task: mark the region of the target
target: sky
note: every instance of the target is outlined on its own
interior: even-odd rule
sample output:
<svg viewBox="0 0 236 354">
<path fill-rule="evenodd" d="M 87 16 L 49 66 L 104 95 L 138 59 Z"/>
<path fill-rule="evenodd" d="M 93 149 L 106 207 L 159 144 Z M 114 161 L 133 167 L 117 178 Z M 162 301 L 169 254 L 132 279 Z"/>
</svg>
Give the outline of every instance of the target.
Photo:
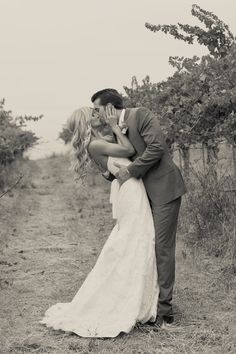
<svg viewBox="0 0 236 354">
<path fill-rule="evenodd" d="M 123 93 L 123 86 L 129 86 L 134 75 L 141 81 L 148 74 L 154 83 L 163 80 L 172 74 L 173 70 L 168 63 L 169 56 L 180 56 L 191 57 L 195 54 L 201 56 L 207 52 L 205 48 L 197 44 L 189 45 L 164 34 L 151 32 L 144 27 L 145 22 L 156 24 L 173 24 L 178 22 L 199 25 L 198 20 L 191 15 L 191 7 L 193 3 L 213 12 L 228 24 L 232 32 L 236 35 L 236 0 L 178 0 L 116 0 L 0 0 L 1 19 L 0 24 L 0 41 L 1 45 L 0 66 L 0 97 L 6 100 L 5 108 L 12 110 L 13 115 L 45 115 L 41 121 L 29 124 L 28 128 L 34 131 L 40 138 L 40 143 L 30 153 L 31 158 L 40 158 L 64 151 L 64 145 L 58 138 L 58 134 L 69 115 L 76 109 L 85 105 L 91 106 L 90 97 L 95 91 L 108 87 L 112 87 Z"/>
</svg>

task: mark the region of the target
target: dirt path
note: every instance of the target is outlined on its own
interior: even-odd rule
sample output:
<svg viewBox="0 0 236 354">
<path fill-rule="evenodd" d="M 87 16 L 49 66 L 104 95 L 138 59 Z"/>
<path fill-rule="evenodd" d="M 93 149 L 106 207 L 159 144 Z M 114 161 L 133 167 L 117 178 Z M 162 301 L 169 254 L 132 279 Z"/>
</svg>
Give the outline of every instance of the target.
<svg viewBox="0 0 236 354">
<path fill-rule="evenodd" d="M 54 354 L 87 353 L 189 353 L 236 353 L 235 332 L 236 323 L 234 311 L 236 299 L 235 288 L 220 274 L 220 261 L 205 258 L 195 261 L 179 240 L 176 288 L 175 293 L 175 305 L 177 324 L 174 329 L 156 332 L 146 327 L 137 328 L 129 335 L 119 337 L 113 340 L 83 339 L 73 335 L 48 329 L 38 323 L 47 307 L 57 302 L 69 302 L 92 267 L 113 225 L 109 201 L 109 184 L 98 175 L 89 182 L 89 189 L 83 193 L 74 185 L 72 175 L 68 168 L 69 164 L 65 156 L 28 163 L 32 182 L 0 200 L 1 230 L 0 242 L 3 250 L 0 261 L 0 303 L 1 353 L 50 353 Z"/>
</svg>

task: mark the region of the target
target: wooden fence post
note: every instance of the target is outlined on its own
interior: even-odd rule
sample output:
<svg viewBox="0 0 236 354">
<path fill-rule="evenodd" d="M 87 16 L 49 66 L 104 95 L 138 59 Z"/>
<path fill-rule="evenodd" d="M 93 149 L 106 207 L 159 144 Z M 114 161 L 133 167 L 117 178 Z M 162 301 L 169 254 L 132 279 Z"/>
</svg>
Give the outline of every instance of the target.
<svg viewBox="0 0 236 354">
<path fill-rule="evenodd" d="M 234 188 L 236 188 L 236 146 L 233 142 L 232 146 L 232 150 L 233 164 L 234 180 Z"/>
<path fill-rule="evenodd" d="M 179 155 L 179 165 L 181 172 L 183 171 L 182 160 L 181 149 L 180 148 L 178 149 Z"/>
<path fill-rule="evenodd" d="M 184 148 L 186 149 L 182 149 L 183 157 L 183 166 L 184 174 L 186 178 L 189 178 L 190 166 L 190 148 Z"/>
<path fill-rule="evenodd" d="M 202 156 L 203 164 L 203 169 L 205 175 L 206 172 L 206 160 L 205 151 L 205 147 L 203 143 L 202 146 L 202 150 L 201 148 L 202 152 Z"/>
</svg>

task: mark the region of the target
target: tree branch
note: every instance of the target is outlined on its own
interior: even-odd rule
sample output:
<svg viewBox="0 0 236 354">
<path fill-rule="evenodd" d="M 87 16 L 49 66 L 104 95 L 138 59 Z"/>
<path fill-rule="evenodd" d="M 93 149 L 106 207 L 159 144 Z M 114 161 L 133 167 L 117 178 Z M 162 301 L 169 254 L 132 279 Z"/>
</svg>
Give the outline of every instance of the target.
<svg viewBox="0 0 236 354">
<path fill-rule="evenodd" d="M 20 181 L 23 177 L 23 175 L 21 175 L 14 184 L 1 194 L 0 197 L 1 198 L 14 188 Z"/>
</svg>

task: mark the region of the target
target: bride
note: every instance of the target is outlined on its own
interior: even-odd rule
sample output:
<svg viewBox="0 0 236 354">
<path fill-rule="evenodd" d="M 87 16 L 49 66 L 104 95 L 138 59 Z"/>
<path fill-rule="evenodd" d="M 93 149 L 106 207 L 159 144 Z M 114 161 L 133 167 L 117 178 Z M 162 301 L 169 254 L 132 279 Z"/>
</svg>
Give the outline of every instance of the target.
<svg viewBox="0 0 236 354">
<path fill-rule="evenodd" d="M 149 203 L 142 180 L 131 178 L 121 185 L 115 178 L 111 185 L 111 194 L 110 198 L 112 205 L 113 216 L 116 220 L 116 224 L 107 240 L 95 265 L 70 303 L 57 303 L 49 308 L 40 322 L 56 329 L 72 332 L 82 337 L 115 337 L 122 332 L 129 333 L 137 323 L 155 322 L 159 290 L 157 283 L 157 276 L 155 252 L 155 235 L 152 215 Z M 77 161 L 75 169 L 81 179 L 86 179 L 86 171 L 91 159 L 104 171 L 108 170 L 115 176 L 118 169 L 117 164 L 127 165 L 131 162 L 129 158 L 134 154 L 134 149 L 127 137 L 123 134 L 117 122 L 113 107 L 106 108 L 106 118 L 101 118 L 94 109 L 84 107 L 75 111 L 68 120 L 68 127 L 73 134 L 72 143 Z"/>
</svg>

